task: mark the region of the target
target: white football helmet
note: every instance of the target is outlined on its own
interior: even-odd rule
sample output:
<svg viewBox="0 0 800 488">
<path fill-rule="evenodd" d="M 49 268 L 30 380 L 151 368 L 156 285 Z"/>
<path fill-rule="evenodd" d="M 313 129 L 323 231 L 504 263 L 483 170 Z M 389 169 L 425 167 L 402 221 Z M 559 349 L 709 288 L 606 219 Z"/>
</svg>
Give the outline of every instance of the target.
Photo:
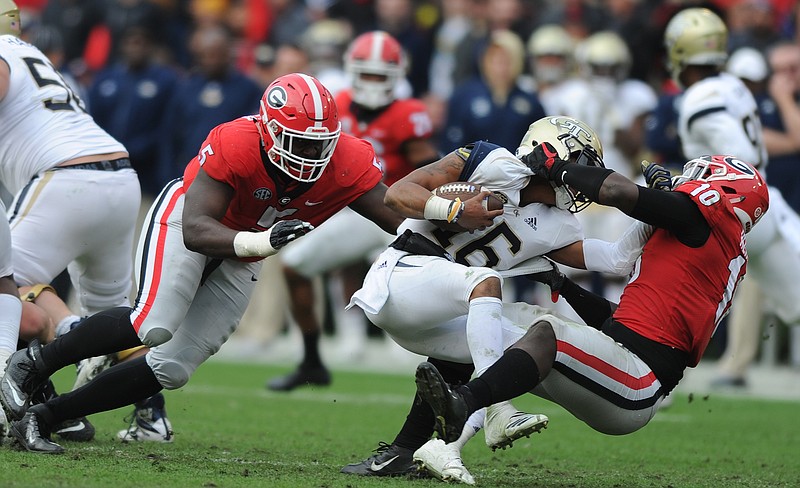
<svg viewBox="0 0 800 488">
<path fill-rule="evenodd" d="M 11 35 L 19 37 L 21 33 L 20 13 L 17 5 L 11 0 L 0 0 L 0 35 Z"/>
<path fill-rule="evenodd" d="M 679 76 L 686 66 L 693 65 L 701 65 L 722 67 L 727 59 L 727 45 L 728 31 L 722 19 L 709 9 L 703 8 L 690 8 L 678 12 L 669 22 L 666 27 L 664 41 L 667 52 L 668 65 L 672 78 L 680 85 Z"/>
<path fill-rule="evenodd" d="M 769 205 L 769 195 L 766 182 L 756 168 L 751 164 L 731 156 L 719 155 L 708 155 L 688 161 L 684 166 L 683 173 L 673 178 L 673 189 L 690 180 L 697 180 L 711 183 L 713 187 L 729 200 L 745 232 L 749 232 L 768 209 Z"/>
<path fill-rule="evenodd" d="M 279 77 L 268 86 L 261 99 L 258 126 L 266 153 L 271 161 L 285 173 L 294 179 L 303 182 L 312 182 L 318 180 L 331 159 L 341 133 L 341 125 L 334 99 L 328 90 L 316 78 L 300 73 L 295 73 Z"/>
<path fill-rule="evenodd" d="M 357 104 L 369 109 L 375 109 L 387 106 L 395 100 L 395 88 L 399 81 L 405 76 L 407 65 L 406 57 L 401 46 L 395 38 L 383 31 L 371 31 L 358 36 L 351 44 L 345 55 L 344 61 L 345 69 L 351 79 L 353 101 Z"/>
<path fill-rule="evenodd" d="M 558 153 L 559 158 L 588 166 L 605 167 L 603 161 L 603 149 L 599 138 L 593 129 L 583 122 L 575 118 L 564 116 L 550 116 L 538 120 L 532 123 L 529 128 L 516 151 L 516 156 L 519 158 L 532 152 L 534 147 L 544 142 L 552 144 Z M 560 186 L 554 186 L 556 193 L 556 207 L 576 213 L 586 208 L 591 202 L 580 192 L 566 185 Z"/>
<path fill-rule="evenodd" d="M 550 24 L 539 27 L 531 35 L 527 44 L 527 48 L 533 76 L 541 83 L 557 83 L 566 78 L 572 68 L 573 53 L 575 48 L 575 42 L 564 28 L 556 24 Z"/>
<path fill-rule="evenodd" d="M 628 76 L 632 60 L 630 51 L 626 43 L 617 33 L 610 31 L 603 31 L 592 35 L 580 43 L 575 49 L 575 57 L 583 76 L 588 78 L 593 77 L 613 78 L 617 82 L 623 81 Z"/>
</svg>

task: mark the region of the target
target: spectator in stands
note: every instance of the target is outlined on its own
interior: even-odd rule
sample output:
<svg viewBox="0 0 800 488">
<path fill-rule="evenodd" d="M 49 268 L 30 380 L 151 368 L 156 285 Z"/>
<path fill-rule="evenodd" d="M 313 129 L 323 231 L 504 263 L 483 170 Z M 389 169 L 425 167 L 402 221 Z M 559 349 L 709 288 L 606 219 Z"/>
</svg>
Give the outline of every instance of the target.
<svg viewBox="0 0 800 488">
<path fill-rule="evenodd" d="M 195 62 L 191 75 L 186 79 L 179 82 L 167 111 L 162 152 L 163 164 L 171 169 L 171 176 L 175 177 L 181 174 L 185 166 L 197 153 L 198 149 L 210 130 L 222 122 L 256 112 L 262 89 L 257 83 L 235 68 L 231 63 L 232 37 L 226 29 L 218 25 L 200 27 L 193 35 L 190 44 Z"/>
<path fill-rule="evenodd" d="M 150 31 L 142 25 L 128 28 L 121 38 L 120 60 L 97 74 L 89 92 L 89 109 L 96 122 L 111 135 L 119 140 L 128 148 L 132 164 L 137 171 L 144 195 L 155 196 L 168 181 L 172 174 L 171 167 L 163 165 L 158 153 L 160 136 L 165 129 L 163 125 L 169 103 L 174 94 L 178 78 L 177 72 L 172 68 L 153 61 L 154 47 Z"/>
</svg>

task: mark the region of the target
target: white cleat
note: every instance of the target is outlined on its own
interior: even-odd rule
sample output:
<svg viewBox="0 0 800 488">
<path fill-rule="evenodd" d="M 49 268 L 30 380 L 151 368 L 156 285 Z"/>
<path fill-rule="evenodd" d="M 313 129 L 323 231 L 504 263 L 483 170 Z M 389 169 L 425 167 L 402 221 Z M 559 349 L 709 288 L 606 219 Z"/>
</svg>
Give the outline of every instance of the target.
<svg viewBox="0 0 800 488">
<path fill-rule="evenodd" d="M 523 437 L 528 437 L 533 433 L 539 432 L 546 427 L 549 421 L 547 416 L 539 414 L 530 414 L 516 410 L 510 402 L 502 402 L 486 407 L 485 430 L 484 428 L 486 445 L 494 450 L 513 446 L 514 441 Z"/>
<path fill-rule="evenodd" d="M 100 373 L 116 364 L 117 360 L 116 354 L 110 354 L 112 355 L 99 356 L 81 360 L 77 365 L 76 379 L 73 386 L 73 390 L 78 388 L 86 384 L 92 380 Z"/>
<path fill-rule="evenodd" d="M 442 439 L 432 439 L 427 442 L 413 454 L 413 461 L 433 476 L 443 481 L 448 482 L 453 481 L 475 486 L 475 481 L 473 477 L 464 465 L 461 459 L 459 449 L 453 444 L 446 444 Z"/>
</svg>

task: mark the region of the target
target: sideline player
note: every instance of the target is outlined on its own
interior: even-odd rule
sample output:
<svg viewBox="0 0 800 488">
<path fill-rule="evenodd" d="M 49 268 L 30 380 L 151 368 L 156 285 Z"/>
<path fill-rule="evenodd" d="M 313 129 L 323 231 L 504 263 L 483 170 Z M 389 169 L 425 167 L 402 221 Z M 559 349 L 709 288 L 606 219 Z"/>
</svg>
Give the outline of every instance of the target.
<svg viewBox="0 0 800 488">
<path fill-rule="evenodd" d="M 237 326 L 249 300 L 264 257 L 276 254 L 284 245 L 304 235 L 348 204 L 388 232 L 394 232 L 402 218 L 383 204 L 386 187 L 381 183 L 382 172 L 370 143 L 342 133 L 334 100 L 326 88 L 309 75 L 295 73 L 279 77 L 267 88 L 261 100 L 259 114 L 237 119 L 213 128 L 182 176 L 166 185 L 150 209 L 138 246 L 139 292 L 133 307 L 118 307 L 90 316 L 79 326 L 44 347 L 34 340 L 27 350 L 18 351 L 12 357 L 0 387 L 3 406 L 22 419 L 12 424 L 11 433 L 26 450 L 60 454 L 64 449 L 49 439 L 50 426 L 63 419 L 125 406 L 166 389 L 176 389 L 185 385 L 198 366 L 219 350 Z M 116 364 L 82 387 L 29 408 L 27 400 L 19 407 L 13 398 L 27 399 L 33 388 L 56 371 L 84 357 L 101 355 L 143 344 L 151 348 L 146 356 Z M 321 202 L 313 207 L 304 205 L 305 201 Z"/>
<path fill-rule="evenodd" d="M 352 42 L 345 54 L 345 70 L 349 76 L 351 88 L 335 95 L 343 132 L 366 140 L 371 143 L 384 170 L 384 183 L 390 185 L 416 168 L 437 160 L 438 152 L 431 139 L 433 126 L 425 105 L 419 100 L 411 98 L 397 99 L 397 85 L 404 80 L 407 61 L 401 46 L 391 35 L 382 31 L 371 31 L 361 35 Z M 271 390 L 288 391 L 305 384 L 326 385 L 330 383 L 330 373 L 324 365 L 319 352 L 320 325 L 314 312 L 314 292 L 312 278 L 337 269 L 342 271 L 343 290 L 346 303 L 363 281 L 362 263 L 369 262 L 390 243 L 394 236 L 385 232 L 347 207 L 331 218 L 306 238 L 291 244 L 280 254 L 289 291 L 292 315 L 302 331 L 304 357 L 298 368 L 287 375 L 271 379 L 266 386 Z M 359 309 L 335 314 L 337 333 L 344 342 L 366 334 L 365 318 Z M 355 351 L 355 345 L 344 343 L 345 352 Z"/>
<path fill-rule="evenodd" d="M 419 364 L 416 375 L 418 394 L 431 405 L 437 419 L 437 431 L 445 442 L 457 439 L 470 414 L 480 408 L 530 392 L 560 405 L 595 430 L 610 435 L 627 435 L 645 426 L 656 413 L 661 402 L 679 382 L 686 368 L 696 366 L 719 322 L 728 311 L 737 286 L 746 272 L 747 258 L 744 237 L 767 211 L 770 202 L 766 184 L 754 166 L 734 157 L 718 155 L 689 160 L 671 192 L 645 188 L 608 169 L 577 165 L 561 159 L 547 142 L 524 160 L 536 173 L 584 192 L 591 201 L 614 207 L 655 227 L 636 265 L 618 306 L 594 295 L 571 296 L 570 304 L 597 317 L 583 325 L 571 322 L 540 308 L 529 315 L 532 327 L 483 374 L 462 386 L 449 386 L 432 363 Z"/>
</svg>

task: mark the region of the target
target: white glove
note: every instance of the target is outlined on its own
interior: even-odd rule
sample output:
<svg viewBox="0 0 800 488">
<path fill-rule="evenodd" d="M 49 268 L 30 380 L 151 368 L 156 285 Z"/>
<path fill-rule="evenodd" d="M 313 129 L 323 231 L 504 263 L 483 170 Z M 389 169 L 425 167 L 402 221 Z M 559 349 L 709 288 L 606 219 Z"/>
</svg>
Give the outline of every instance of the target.
<svg viewBox="0 0 800 488">
<path fill-rule="evenodd" d="M 293 220 L 279 221 L 267 230 L 262 232 L 239 232 L 235 237 L 233 243 L 235 254 L 239 257 L 267 257 L 272 255 L 290 242 L 310 232 L 314 227 L 309 223 L 294 218 Z"/>
</svg>

